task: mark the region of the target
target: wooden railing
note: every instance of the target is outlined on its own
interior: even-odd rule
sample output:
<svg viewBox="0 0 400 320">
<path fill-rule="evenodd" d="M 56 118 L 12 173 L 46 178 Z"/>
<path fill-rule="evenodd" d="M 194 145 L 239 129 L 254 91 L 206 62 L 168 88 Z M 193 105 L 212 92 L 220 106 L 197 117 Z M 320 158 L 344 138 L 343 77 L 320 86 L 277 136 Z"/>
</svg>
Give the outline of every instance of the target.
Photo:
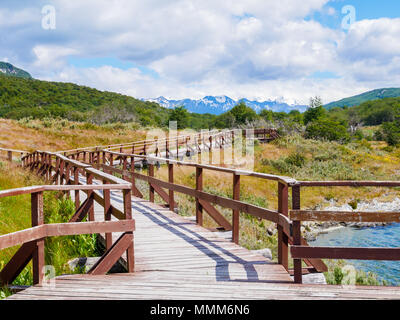
<svg viewBox="0 0 400 320">
<path fill-rule="evenodd" d="M 288 252 L 289 244 L 292 243 L 291 222 L 288 218 L 288 209 L 289 188 L 296 183 L 296 180 L 286 177 L 208 165 L 175 160 L 127 153 L 123 153 L 106 150 L 98 150 L 88 154 L 88 158 L 92 166 L 109 174 L 117 174 L 127 181 L 131 182 L 133 196 L 143 198 L 143 194 L 136 186 L 136 180 L 145 181 L 149 186 L 149 200 L 154 203 L 156 192 L 171 211 L 178 207 L 175 201 L 175 192 L 181 193 L 194 198 L 196 205 L 196 223 L 203 226 L 203 213 L 205 212 L 224 230 L 232 230 L 232 242 L 239 243 L 240 232 L 239 217 L 240 212 L 276 223 L 278 231 L 278 261 L 289 271 Z M 278 202 L 278 210 L 272 210 L 244 202 L 240 200 L 240 183 L 242 175 L 277 182 Z M 205 170 L 232 174 L 232 199 L 204 192 L 204 174 Z M 174 172 L 176 166 L 183 166 L 195 168 L 195 189 L 174 183 Z M 310 259 L 305 261 L 310 268 L 307 272 L 321 272 L 327 270 L 325 264 L 317 259 Z M 164 164 L 168 167 L 168 182 L 154 177 L 154 168 Z M 215 204 L 232 210 L 232 221 L 228 221 L 217 209 Z M 147 175 L 137 172 L 135 162 L 145 160 L 148 166 Z M 80 152 L 68 156 L 80 160 Z M 121 168 L 115 168 L 116 162 L 120 164 Z"/>
<path fill-rule="evenodd" d="M 332 211 L 301 210 L 300 195 L 301 191 L 301 187 L 400 187 L 400 182 L 396 181 L 322 181 L 315 182 L 310 181 L 299 182 L 292 187 L 292 206 L 293 210 L 290 211 L 290 218 L 293 223 L 293 244 L 291 247 L 291 254 L 294 264 L 294 279 L 296 283 L 302 283 L 302 259 L 344 259 L 367 260 L 400 260 L 400 248 L 383 248 L 351 247 L 312 247 L 304 245 L 301 236 L 301 221 L 315 221 L 354 222 L 360 223 L 367 222 L 384 222 L 389 223 L 396 222 L 400 222 L 400 211 L 396 212 L 354 212 Z"/>
<path fill-rule="evenodd" d="M 58 152 L 66 155 L 73 155 L 77 157 L 81 157 L 84 161 L 89 160 L 85 157 L 91 152 L 100 152 L 100 150 L 105 150 L 123 153 L 128 153 L 140 155 L 147 155 L 168 158 L 181 158 L 178 151 L 182 148 L 185 150 L 187 155 L 192 155 L 204 151 L 211 152 L 213 148 L 218 148 L 222 149 L 226 146 L 233 146 L 235 137 L 242 136 L 246 139 L 246 129 L 232 129 L 219 131 L 215 130 L 199 132 L 194 134 L 173 136 L 160 139 L 138 141 L 131 143 L 120 144 L 104 146 L 98 146 L 60 151 Z M 279 138 L 279 136 L 276 129 L 250 129 L 251 136 L 262 141 L 270 141 Z"/>
<path fill-rule="evenodd" d="M 400 182 L 383 181 L 335 181 L 327 182 L 297 181 L 291 178 L 204 164 L 175 160 L 174 155 L 169 153 L 168 147 L 158 148 L 160 141 L 155 140 L 125 145 L 110 146 L 106 148 L 96 147 L 92 149 L 78 150 L 66 152 L 67 156 L 45 152 L 35 152 L 22 158 L 23 165 L 30 168 L 50 181 L 60 184 L 78 185 L 86 190 L 89 199 L 93 199 L 104 207 L 105 219 L 109 221 L 111 214 L 120 219 L 128 216 L 110 205 L 109 189 L 105 189 L 102 196 L 94 189 L 90 189 L 94 178 L 116 185 L 129 184 L 129 188 L 124 189 L 124 208 L 129 212 L 130 190 L 134 196 L 144 198 L 135 181 L 140 180 L 148 184 L 150 201 L 155 202 L 155 194 L 158 194 L 167 207 L 173 210 L 178 206 L 175 200 L 175 193 L 180 193 L 195 198 L 196 223 L 203 226 L 203 214 L 207 213 L 223 230 L 232 230 L 232 241 L 238 244 L 240 232 L 239 216 L 241 212 L 276 223 L 278 231 L 278 263 L 283 265 L 286 269 L 294 274 L 296 282 L 302 283 L 302 274 L 312 272 L 326 272 L 327 267 L 321 259 L 400 259 L 399 248 L 344 248 L 310 247 L 301 236 L 301 221 L 343 221 L 366 222 L 393 222 L 400 221 L 400 213 L 344 212 L 302 211 L 300 205 L 300 193 L 302 187 L 400 187 Z M 240 200 L 240 184 L 242 175 L 277 182 L 277 210 L 267 209 Z M 232 175 L 232 198 L 215 195 L 204 191 L 204 171 L 222 172 Z M 233 143 L 233 130 L 208 136 L 209 144 L 199 138 L 194 138 L 195 144 L 205 146 L 205 151 L 212 151 L 213 145 L 224 147 L 223 142 Z M 175 166 L 193 167 L 195 171 L 195 188 L 174 183 Z M 168 180 L 164 181 L 155 177 L 155 168 L 163 165 L 168 167 Z M 88 204 L 79 205 L 79 192 L 76 191 L 75 197 L 78 217 L 87 210 Z M 232 220 L 228 221 L 218 210 L 215 205 L 232 210 Z M 134 164 L 138 162 L 147 163 L 147 175 L 137 171 Z M 289 270 L 289 245 L 294 264 L 294 270 Z M 188 142 L 187 138 L 177 139 L 177 149 Z M 259 131 L 254 137 L 264 139 L 266 131 Z M 82 176 L 86 176 L 86 186 L 82 186 L 78 179 Z M 111 247 L 111 236 L 106 234 L 107 249 Z M 156 146 L 156 152 L 150 153 L 151 146 Z M 290 190 L 292 201 L 290 210 L 289 206 Z M 302 268 L 302 261 L 306 262 L 307 268 Z M 158 156 L 164 151 L 166 157 Z M 89 211 L 89 221 L 93 214 Z M 113 176 L 120 175 L 122 179 Z"/>
<path fill-rule="evenodd" d="M 33 274 L 34 284 L 41 284 L 43 280 L 44 250 L 44 238 L 48 237 L 84 234 L 105 233 L 106 251 L 94 266 L 89 270 L 89 274 L 104 274 L 109 271 L 118 259 L 126 252 L 127 268 L 128 272 L 134 272 L 134 259 L 133 232 L 135 228 L 135 222 L 132 218 L 131 196 L 130 191 L 132 187 L 130 183 L 99 171 L 86 164 L 75 161 L 58 154 L 37 151 L 21 158 L 23 166 L 30 169 L 40 175 L 46 180 L 57 185 L 37 186 L 4 191 L 0 191 L 0 198 L 25 194 L 31 194 L 32 228 L 0 236 L 0 249 L 23 244 L 10 261 L 3 269 L 0 274 L 1 284 L 11 284 L 31 259 L 33 263 Z M 75 199 L 76 211 L 67 223 L 57 224 L 44 224 L 43 205 L 43 195 L 45 191 L 75 192 Z M 110 203 L 110 190 L 120 190 L 123 194 L 123 212 Z M 104 208 L 104 222 L 96 222 L 94 215 L 94 205 L 95 201 Z M 112 240 L 112 232 L 119 232 L 123 233 L 113 244 Z M 80 190 L 87 193 L 85 200 L 81 205 L 79 195 Z M 79 180 L 82 175 L 86 178 L 86 183 L 81 183 Z M 115 216 L 121 221 L 111 221 L 111 216 Z M 93 184 L 94 179 L 104 184 Z M 87 216 L 89 222 L 82 222 Z"/>
<path fill-rule="evenodd" d="M 20 159 L 22 157 L 29 152 L 25 151 L 10 149 L 0 148 L 0 159 L 5 159 L 10 162 L 12 162 L 14 158 L 14 154 L 17 154 Z"/>
<path fill-rule="evenodd" d="M 214 140 L 219 139 L 223 144 L 223 140 L 227 137 L 227 132 L 232 132 L 232 130 L 227 130 L 220 132 L 216 130 L 202 132 L 188 135 L 181 135 L 171 136 L 161 139 L 144 140 L 135 142 L 102 146 L 95 146 L 69 150 L 60 151 L 58 152 L 65 155 L 72 154 L 82 154 L 84 155 L 90 152 L 106 149 L 111 151 L 128 152 L 142 155 L 153 154 L 160 157 L 162 151 L 166 157 L 176 156 L 172 152 L 172 150 L 178 150 L 182 146 L 188 147 L 189 142 L 193 145 L 201 146 L 201 145 L 210 147 Z"/>
</svg>

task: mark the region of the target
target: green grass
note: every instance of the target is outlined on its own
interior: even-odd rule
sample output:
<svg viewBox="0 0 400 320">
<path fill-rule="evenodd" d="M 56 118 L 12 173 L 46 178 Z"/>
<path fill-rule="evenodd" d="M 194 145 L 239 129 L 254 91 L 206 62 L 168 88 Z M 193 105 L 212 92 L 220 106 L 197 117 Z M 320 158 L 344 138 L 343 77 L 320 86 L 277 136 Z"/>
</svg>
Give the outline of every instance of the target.
<svg viewBox="0 0 400 320">
<path fill-rule="evenodd" d="M 97 246 L 97 235 L 80 235 L 78 236 L 53 237 L 45 239 L 45 261 L 46 265 L 52 265 L 55 270 L 55 275 L 59 275 L 69 273 L 79 273 L 81 270 L 71 270 L 67 263 L 71 259 L 79 257 L 92 257 L 102 255 Z M 0 199 L 0 234 L 6 234 L 31 227 L 30 206 L 30 195 L 23 195 L 21 196 Z M 44 192 L 44 213 L 45 223 L 60 223 L 67 222 L 75 211 L 74 204 L 69 198 L 65 197 L 59 198 L 55 192 Z M 0 162 L 0 190 L 16 188 L 31 185 L 39 185 L 44 183 L 32 174 L 15 166 Z M 32 272 L 32 263 L 29 263 L 13 283 L 15 285 L 32 285 L 33 281 Z M 0 251 L 0 268 L 4 267 L 19 248 L 19 246 Z M 4 288 L 0 290 L 0 299 L 8 296 L 11 294 L 10 290 Z"/>
</svg>

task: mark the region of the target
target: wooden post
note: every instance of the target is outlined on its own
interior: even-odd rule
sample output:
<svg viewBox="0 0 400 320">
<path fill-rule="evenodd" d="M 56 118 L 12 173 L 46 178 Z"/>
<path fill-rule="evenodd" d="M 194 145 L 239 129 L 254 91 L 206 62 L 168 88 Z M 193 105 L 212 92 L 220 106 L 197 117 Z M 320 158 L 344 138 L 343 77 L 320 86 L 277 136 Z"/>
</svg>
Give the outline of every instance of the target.
<svg viewBox="0 0 400 320">
<path fill-rule="evenodd" d="M 203 191 L 203 169 L 199 167 L 196 167 L 196 190 L 199 191 Z M 196 198 L 196 221 L 198 225 L 202 226 L 203 224 L 203 209 L 200 203 L 198 198 Z"/>
<path fill-rule="evenodd" d="M 80 192 L 79 190 L 75 190 L 75 204 L 76 212 L 79 209 L 80 205 Z M 75 185 L 79 185 L 79 169 L 78 167 L 74 167 L 74 183 Z"/>
<path fill-rule="evenodd" d="M 123 197 L 124 207 L 125 219 L 127 220 L 131 220 L 132 218 L 132 209 L 131 198 L 131 194 L 130 190 L 123 190 Z M 132 241 L 132 243 L 128 248 L 126 252 L 127 260 L 127 268 L 129 273 L 133 273 L 135 268 L 134 265 L 135 265 L 134 258 L 134 244 Z M 130 232 L 132 235 L 133 237 L 133 232 Z"/>
<path fill-rule="evenodd" d="M 47 154 L 45 156 L 46 167 L 45 178 L 47 181 L 50 180 L 51 166 L 51 156 Z"/>
<path fill-rule="evenodd" d="M 68 162 L 65 167 L 65 175 L 66 183 L 64 184 L 69 185 L 70 183 L 70 165 Z"/>
<path fill-rule="evenodd" d="M 54 183 L 57 185 L 59 184 L 60 168 L 60 160 L 57 156 L 56 158 L 55 171 L 55 175 L 56 179 Z"/>
<path fill-rule="evenodd" d="M 109 162 L 110 162 L 109 164 L 112 168 L 113 164 L 113 155 L 111 152 L 110 155 Z"/>
<path fill-rule="evenodd" d="M 232 218 L 232 241 L 237 244 L 239 243 L 239 234 L 240 224 L 239 226 L 240 211 L 238 210 L 233 210 L 232 213 L 233 213 Z M 240 200 L 240 175 L 238 175 L 234 173 L 233 176 L 233 199 L 236 200 Z"/>
<path fill-rule="evenodd" d="M 43 273 L 43 268 L 45 264 L 44 253 L 44 239 L 40 239 L 36 241 L 36 246 L 33 252 L 32 258 L 33 270 L 33 285 L 41 285 L 43 281 L 44 274 Z M 31 194 L 31 210 L 32 228 L 44 224 L 43 205 L 43 192 L 39 192 Z"/>
<path fill-rule="evenodd" d="M 135 161 L 134 156 L 131 156 L 131 181 L 132 187 L 131 191 L 133 196 L 139 196 L 136 194 L 135 185 L 135 175 L 134 177 L 135 169 Z"/>
<path fill-rule="evenodd" d="M 128 178 L 126 174 L 127 168 L 127 158 L 125 155 L 123 158 L 123 170 L 122 179 L 124 180 L 128 180 Z"/>
<path fill-rule="evenodd" d="M 297 283 L 302 283 L 302 259 L 295 259 L 293 260 L 294 264 L 294 282 Z M 293 245 L 301 245 L 301 221 L 293 221 Z M 292 206 L 293 210 L 300 210 L 300 186 L 293 186 L 292 189 Z"/>
<path fill-rule="evenodd" d="M 154 194 L 154 189 L 151 183 L 149 183 L 149 198 L 150 202 L 154 202 L 154 198 L 155 192 Z M 154 164 L 151 164 L 149 161 L 148 166 L 148 176 L 153 177 L 154 177 Z"/>
<path fill-rule="evenodd" d="M 64 160 L 60 160 L 60 172 L 59 170 L 60 174 L 59 172 L 60 178 L 60 185 L 64 184 L 63 183 L 64 178 L 65 162 Z"/>
<path fill-rule="evenodd" d="M 7 154 L 7 158 L 9 162 L 12 162 L 12 151 L 8 151 Z"/>
<path fill-rule="evenodd" d="M 169 183 L 174 183 L 174 166 L 172 163 L 168 163 L 168 178 Z M 172 211 L 174 211 L 174 192 L 173 190 L 169 190 L 169 209 Z"/>
<path fill-rule="evenodd" d="M 288 269 L 288 235 L 285 234 L 282 227 L 278 225 L 277 230 L 278 228 L 278 263 L 284 266 L 287 271 Z M 288 186 L 280 181 L 278 184 L 278 212 L 282 213 L 283 215 L 288 216 Z"/>
<path fill-rule="evenodd" d="M 111 191 L 108 189 L 109 190 L 105 190 L 107 189 L 103 190 L 104 200 L 104 217 L 105 221 L 111 221 L 112 213 L 111 208 L 112 210 L 110 196 Z M 106 246 L 106 250 L 110 249 L 112 245 L 112 233 L 106 233 L 105 236 Z M 107 184 L 109 183 L 105 180 L 104 179 L 103 184 Z"/>
<path fill-rule="evenodd" d="M 94 210 L 94 204 L 93 204 L 90 209 L 88 213 L 89 222 L 90 221 L 95 221 Z M 87 182 L 86 184 L 88 185 L 93 184 L 93 176 L 92 174 L 87 172 L 86 175 Z M 87 195 L 88 198 L 93 196 L 94 191 L 92 190 L 88 190 Z"/>
</svg>

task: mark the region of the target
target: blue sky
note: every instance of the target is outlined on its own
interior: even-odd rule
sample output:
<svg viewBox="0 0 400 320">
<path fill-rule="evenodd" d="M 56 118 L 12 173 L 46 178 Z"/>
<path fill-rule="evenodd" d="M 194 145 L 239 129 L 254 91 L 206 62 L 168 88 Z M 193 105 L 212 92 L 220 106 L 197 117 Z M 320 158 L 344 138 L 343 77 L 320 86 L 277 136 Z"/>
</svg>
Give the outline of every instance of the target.
<svg viewBox="0 0 400 320">
<path fill-rule="evenodd" d="M 150 1 L 128 0 L 87 0 L 83 2 L 62 0 L 32 1 L 23 0 L 17 1 L 3 0 L 0 4 L 0 60 L 8 61 L 27 70 L 37 79 L 72 82 L 106 90 L 119 92 L 141 98 L 164 96 L 170 98 L 198 98 L 208 95 L 225 95 L 235 98 L 245 97 L 258 100 L 282 98 L 290 103 L 307 102 L 310 96 L 319 95 L 327 102 L 381 87 L 400 87 L 400 1 L 380 0 L 329 1 L 325 0 L 243 0 L 154 0 Z M 356 19 L 348 30 L 342 28 L 342 8 L 347 5 L 355 7 Z M 54 10 L 54 28 L 44 29 L 42 22 L 49 23 L 49 16 L 42 12 L 45 5 L 51 5 Z"/>
</svg>

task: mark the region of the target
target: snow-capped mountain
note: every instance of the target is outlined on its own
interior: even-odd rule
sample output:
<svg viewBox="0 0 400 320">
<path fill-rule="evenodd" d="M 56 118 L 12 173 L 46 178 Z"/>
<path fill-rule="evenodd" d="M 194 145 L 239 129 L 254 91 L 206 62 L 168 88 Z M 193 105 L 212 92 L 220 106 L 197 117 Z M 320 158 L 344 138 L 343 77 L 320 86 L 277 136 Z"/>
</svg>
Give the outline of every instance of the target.
<svg viewBox="0 0 400 320">
<path fill-rule="evenodd" d="M 288 104 L 281 98 L 274 100 L 269 100 L 261 102 L 247 99 L 246 98 L 237 100 L 232 99 L 226 96 L 207 96 L 201 99 L 195 100 L 191 99 L 171 100 L 162 96 L 155 99 L 148 99 L 147 101 L 155 102 L 166 108 L 174 108 L 177 106 L 184 106 L 188 111 L 196 113 L 202 113 L 220 114 L 230 110 L 241 101 L 245 102 L 246 105 L 252 108 L 257 112 L 261 111 L 263 109 L 271 110 L 277 112 L 289 112 L 292 110 L 298 110 L 302 112 L 306 110 L 307 106 L 299 104 Z"/>
</svg>

